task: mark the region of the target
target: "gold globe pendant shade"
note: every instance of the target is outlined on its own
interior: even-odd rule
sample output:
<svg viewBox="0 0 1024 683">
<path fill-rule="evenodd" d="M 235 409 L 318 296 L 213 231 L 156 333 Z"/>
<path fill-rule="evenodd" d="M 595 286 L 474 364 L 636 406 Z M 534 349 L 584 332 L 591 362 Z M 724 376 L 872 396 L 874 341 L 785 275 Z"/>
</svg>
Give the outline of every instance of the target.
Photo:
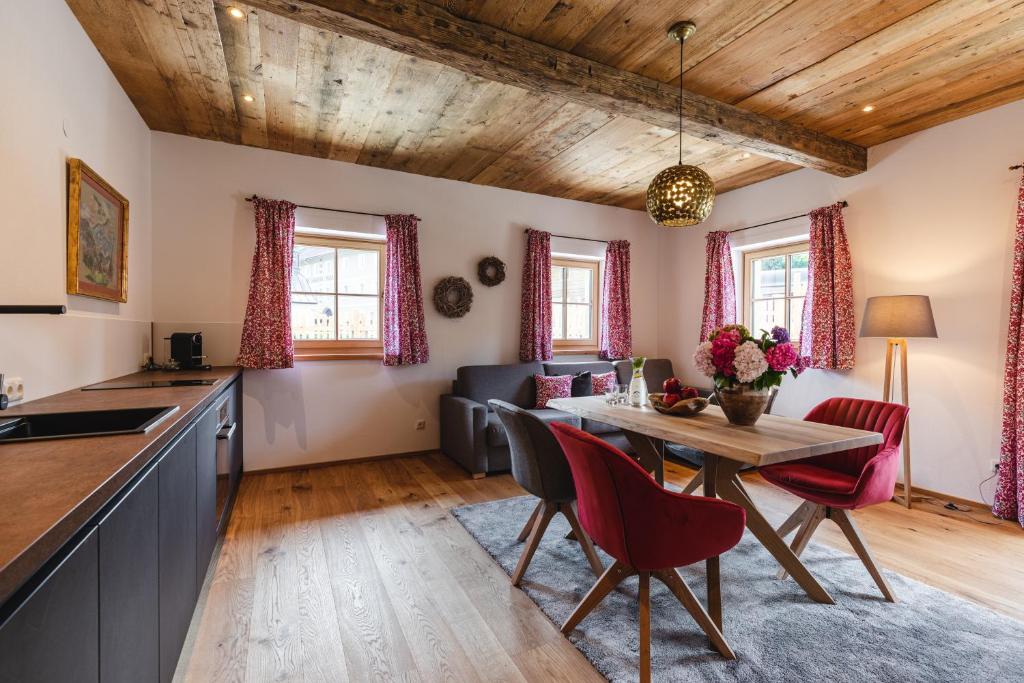
<svg viewBox="0 0 1024 683">
<path fill-rule="evenodd" d="M 647 188 L 646 205 L 649 216 L 656 224 L 668 227 L 685 227 L 699 224 L 707 218 L 713 207 L 715 196 L 715 187 L 712 179 L 702 168 L 682 163 L 683 55 L 685 41 L 695 33 L 697 27 L 692 22 L 684 21 L 673 25 L 668 32 L 669 37 L 680 43 L 679 143 L 679 163 L 658 173 Z"/>
<path fill-rule="evenodd" d="M 656 224 L 668 227 L 685 227 L 699 224 L 707 218 L 713 207 L 715 196 L 715 187 L 712 178 L 703 170 L 697 166 L 679 164 L 666 169 L 657 174 L 648 187 L 646 198 L 646 205 L 649 216 Z"/>
</svg>

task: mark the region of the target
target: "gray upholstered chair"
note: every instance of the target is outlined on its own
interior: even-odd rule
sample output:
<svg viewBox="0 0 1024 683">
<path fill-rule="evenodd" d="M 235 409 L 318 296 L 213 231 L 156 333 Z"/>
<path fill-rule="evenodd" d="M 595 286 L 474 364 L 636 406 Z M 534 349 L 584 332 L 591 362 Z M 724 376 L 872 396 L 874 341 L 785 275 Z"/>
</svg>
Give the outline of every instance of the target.
<svg viewBox="0 0 1024 683">
<path fill-rule="evenodd" d="M 565 516 L 594 573 L 599 576 L 603 573 L 603 567 L 591 541 L 580 525 L 575 510 L 575 488 L 571 472 L 561 447 L 548 427 L 540 418 L 512 404 L 498 400 L 489 400 L 489 405 L 497 414 L 507 432 L 510 449 L 512 474 L 517 483 L 540 500 L 517 538 L 519 542 L 526 540 L 527 544 L 511 577 L 513 586 L 519 584 L 552 518 L 559 512 Z"/>
</svg>

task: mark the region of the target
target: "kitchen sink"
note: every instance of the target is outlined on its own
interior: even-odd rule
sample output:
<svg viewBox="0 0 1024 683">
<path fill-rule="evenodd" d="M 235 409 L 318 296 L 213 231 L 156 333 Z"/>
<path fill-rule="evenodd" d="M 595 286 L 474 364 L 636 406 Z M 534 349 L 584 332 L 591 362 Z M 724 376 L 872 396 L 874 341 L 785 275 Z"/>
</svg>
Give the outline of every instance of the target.
<svg viewBox="0 0 1024 683">
<path fill-rule="evenodd" d="M 146 433 L 179 410 L 178 406 L 132 408 L 107 410 L 14 415 L 9 417 L 0 416 L 0 444 L 25 441 Z"/>
</svg>

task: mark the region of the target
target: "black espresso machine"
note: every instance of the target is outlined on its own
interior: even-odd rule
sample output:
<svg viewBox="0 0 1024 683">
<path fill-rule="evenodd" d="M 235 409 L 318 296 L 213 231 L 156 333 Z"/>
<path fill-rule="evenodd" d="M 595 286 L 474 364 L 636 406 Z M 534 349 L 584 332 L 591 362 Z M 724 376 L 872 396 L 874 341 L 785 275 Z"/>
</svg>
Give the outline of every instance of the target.
<svg viewBox="0 0 1024 683">
<path fill-rule="evenodd" d="M 182 370 L 211 370 L 212 366 L 204 363 L 203 344 L 202 334 L 198 332 L 175 332 L 168 339 L 170 343 L 170 352 L 169 356 L 173 365 Z"/>
</svg>

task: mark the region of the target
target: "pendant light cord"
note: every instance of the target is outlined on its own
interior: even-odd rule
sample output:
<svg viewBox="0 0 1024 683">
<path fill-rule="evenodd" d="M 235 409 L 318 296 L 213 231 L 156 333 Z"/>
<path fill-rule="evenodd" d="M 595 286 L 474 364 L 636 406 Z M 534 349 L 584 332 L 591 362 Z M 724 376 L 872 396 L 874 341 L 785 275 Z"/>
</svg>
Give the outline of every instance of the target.
<svg viewBox="0 0 1024 683">
<path fill-rule="evenodd" d="M 682 149 L 683 145 L 682 141 L 683 101 L 683 76 L 684 54 L 685 36 L 680 36 L 680 50 L 679 59 L 680 71 L 679 82 L 678 125 L 679 165 L 682 165 Z"/>
</svg>

